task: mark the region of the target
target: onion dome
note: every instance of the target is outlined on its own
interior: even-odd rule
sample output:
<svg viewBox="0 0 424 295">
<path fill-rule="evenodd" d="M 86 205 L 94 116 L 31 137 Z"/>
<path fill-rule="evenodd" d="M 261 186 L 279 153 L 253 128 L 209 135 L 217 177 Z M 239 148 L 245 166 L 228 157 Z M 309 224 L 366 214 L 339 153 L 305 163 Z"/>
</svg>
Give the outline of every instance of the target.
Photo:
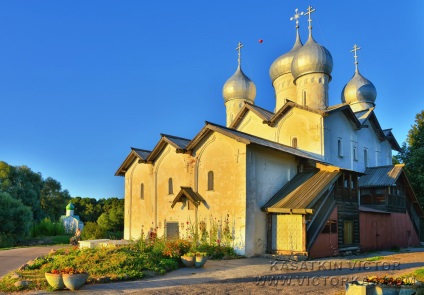
<svg viewBox="0 0 424 295">
<path fill-rule="evenodd" d="M 297 28 L 296 27 L 297 30 L 295 43 L 292 49 L 288 52 L 278 57 L 272 64 L 270 68 L 269 73 L 272 83 L 279 77 L 283 75 L 291 72 L 291 65 L 294 57 L 297 52 L 302 46 L 303 45 L 300 39 L 299 33 Z"/>
<path fill-rule="evenodd" d="M 333 60 L 330 52 L 323 46 L 319 44 L 313 39 L 312 34 L 312 26 L 311 13 L 316 10 L 309 6 L 308 11 L 304 14 L 308 14 L 309 18 L 308 20 L 309 24 L 309 37 L 306 43 L 303 47 L 298 50 L 293 59 L 291 66 L 291 71 L 293 76 L 295 80 L 301 76 L 312 73 L 323 73 L 328 75 L 330 79 L 333 66 Z"/>
<path fill-rule="evenodd" d="M 256 95 L 256 87 L 254 83 L 244 74 L 241 68 L 240 57 L 240 50 L 243 45 L 239 41 L 238 47 L 236 48 L 239 52 L 238 67 L 234 75 L 229 78 L 224 84 L 222 92 L 225 102 L 235 99 L 242 99 L 250 101 L 252 103 L 254 102 Z"/>
<path fill-rule="evenodd" d="M 312 73 L 322 73 L 326 74 L 331 78 L 331 74 L 333 66 L 333 60 L 330 52 L 323 46 L 315 42 L 311 34 L 308 40 L 304 46 L 297 51 L 293 59 L 291 66 L 291 71 L 293 76 L 295 80 L 301 76 Z"/>
<path fill-rule="evenodd" d="M 66 210 L 74 210 L 74 206 L 70 201 L 69 203 L 66 207 Z"/>
<path fill-rule="evenodd" d="M 360 48 L 355 44 L 352 52 L 355 52 L 354 59 L 355 57 L 355 73 L 351 80 L 345 85 L 342 91 L 341 95 L 341 99 L 343 103 L 347 103 L 349 104 L 361 102 L 374 104 L 376 99 L 377 93 L 376 89 L 372 82 L 367 79 L 361 75 L 358 69 L 357 52 Z"/>
</svg>

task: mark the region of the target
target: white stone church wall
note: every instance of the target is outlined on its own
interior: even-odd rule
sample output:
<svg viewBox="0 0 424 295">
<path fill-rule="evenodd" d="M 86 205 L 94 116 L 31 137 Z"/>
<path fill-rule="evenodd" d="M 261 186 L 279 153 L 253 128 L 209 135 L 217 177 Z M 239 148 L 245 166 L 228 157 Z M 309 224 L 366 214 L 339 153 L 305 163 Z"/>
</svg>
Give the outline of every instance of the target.
<svg viewBox="0 0 424 295">
<path fill-rule="evenodd" d="M 387 140 L 381 141 L 378 139 L 374 129 L 370 126 L 356 131 L 353 126 L 343 113 L 337 112 L 325 118 L 325 160 L 333 165 L 352 170 L 364 172 L 366 167 L 382 166 L 391 164 L 391 148 Z M 339 150 L 339 139 L 341 142 L 341 153 Z"/>
</svg>

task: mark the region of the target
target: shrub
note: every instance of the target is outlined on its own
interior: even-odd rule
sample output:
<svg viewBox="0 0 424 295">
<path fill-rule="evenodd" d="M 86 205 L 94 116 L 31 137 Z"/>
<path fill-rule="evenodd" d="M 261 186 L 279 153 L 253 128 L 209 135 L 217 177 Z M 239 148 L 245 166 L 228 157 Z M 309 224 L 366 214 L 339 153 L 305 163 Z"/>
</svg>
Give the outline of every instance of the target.
<svg viewBox="0 0 424 295">
<path fill-rule="evenodd" d="M 15 240 L 15 236 L 13 235 L 8 234 L 0 233 L 0 248 L 6 248 L 14 246 L 16 241 Z"/>
<path fill-rule="evenodd" d="M 35 224 L 34 223 L 31 229 L 31 237 L 36 238 L 34 237 L 47 236 L 53 236 L 64 235 L 66 234 L 66 230 L 64 224 L 61 222 L 51 222 L 50 218 L 46 218 Z"/>
<path fill-rule="evenodd" d="M 195 249 L 196 251 L 201 252 L 205 252 L 209 258 L 213 259 L 232 259 L 240 257 L 235 253 L 235 252 L 233 248 L 229 246 L 212 245 L 205 243 L 198 245 Z"/>
<path fill-rule="evenodd" d="M 28 236 L 33 219 L 33 215 L 31 209 L 23 204 L 20 200 L 12 198 L 8 193 L 0 192 L 0 233 L 5 234 L 9 236 L 10 239 L 14 234 L 14 238 L 18 240 L 22 239 Z"/>
<path fill-rule="evenodd" d="M 87 222 L 84 227 L 81 233 L 81 236 L 82 240 L 98 239 L 105 238 L 106 234 L 105 230 L 99 226 L 98 226 L 96 222 Z"/>
</svg>

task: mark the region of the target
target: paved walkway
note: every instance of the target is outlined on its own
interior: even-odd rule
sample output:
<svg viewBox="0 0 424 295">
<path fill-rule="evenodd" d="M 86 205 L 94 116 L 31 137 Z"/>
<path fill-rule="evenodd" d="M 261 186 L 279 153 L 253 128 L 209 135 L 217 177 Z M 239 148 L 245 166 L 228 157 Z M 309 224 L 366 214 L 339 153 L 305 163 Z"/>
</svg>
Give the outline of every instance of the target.
<svg viewBox="0 0 424 295">
<path fill-rule="evenodd" d="M 0 250 L 0 278 L 5 275 L 11 271 L 16 269 L 31 260 L 39 256 L 45 255 L 51 251 L 51 249 L 58 249 L 66 246 L 61 246 L 55 245 L 57 246 L 45 246 L 31 247 L 19 248 L 7 250 Z"/>
</svg>

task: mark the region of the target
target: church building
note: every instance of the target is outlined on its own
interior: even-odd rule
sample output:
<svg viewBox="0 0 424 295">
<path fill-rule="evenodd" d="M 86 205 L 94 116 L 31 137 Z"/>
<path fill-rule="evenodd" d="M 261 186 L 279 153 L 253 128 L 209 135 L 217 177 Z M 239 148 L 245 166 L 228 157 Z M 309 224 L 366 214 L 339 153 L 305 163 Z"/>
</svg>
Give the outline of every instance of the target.
<svg viewBox="0 0 424 295">
<path fill-rule="evenodd" d="M 374 85 L 359 72 L 357 57 L 358 45 L 353 47 L 355 66 L 353 76 L 342 90 L 340 104 L 329 106 L 328 88 L 332 78 L 333 59 L 330 52 L 314 40 L 312 28 L 312 13 L 316 10 L 309 6 L 304 15 L 309 19 L 309 37 L 303 45 L 299 32 L 299 18 L 302 14 L 297 11 L 292 18 L 296 23 L 295 41 L 292 49 L 278 57 L 271 65 L 269 73 L 275 92 L 275 108 L 272 112 L 255 105 L 256 87 L 242 70 L 240 55 L 242 44 L 238 45 L 238 66 L 234 75 L 227 80 L 222 90 L 226 109 L 226 127 L 208 121 L 194 138 L 189 139 L 163 134 L 152 151 L 133 147 L 115 175 L 125 177 L 125 216 L 124 239 L 146 238 L 151 231 L 159 236 L 189 238 L 189 227 L 194 225 L 197 231 L 217 234 L 218 244 L 226 238 L 238 253 L 248 256 L 266 253 L 304 255 L 312 258 L 329 256 L 347 252 L 420 245 L 418 229 L 423 213 L 401 165 L 392 165 L 392 150 L 399 152 L 400 148 L 390 129 L 382 129 L 375 114 L 377 92 Z"/>
</svg>

